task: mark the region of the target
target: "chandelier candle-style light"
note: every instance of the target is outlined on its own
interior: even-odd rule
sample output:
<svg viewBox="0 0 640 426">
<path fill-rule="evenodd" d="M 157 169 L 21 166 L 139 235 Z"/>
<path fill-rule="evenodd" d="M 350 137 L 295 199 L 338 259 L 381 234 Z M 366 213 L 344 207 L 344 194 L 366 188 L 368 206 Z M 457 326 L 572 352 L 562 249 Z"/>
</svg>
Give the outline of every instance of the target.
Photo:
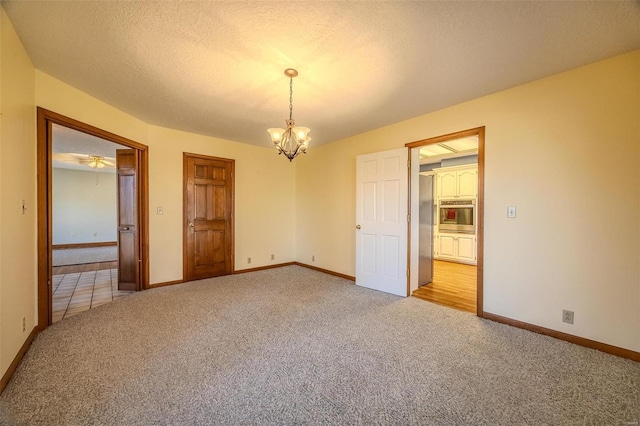
<svg viewBox="0 0 640 426">
<path fill-rule="evenodd" d="M 289 113 L 290 111 L 289 119 L 285 121 L 286 125 L 286 129 L 278 128 L 270 128 L 267 130 L 271 137 L 273 143 L 279 154 L 283 154 L 291 161 L 300 153 L 306 153 L 309 143 L 311 139 L 308 135 L 310 129 L 306 127 L 295 127 L 295 122 L 292 117 L 292 84 L 293 78 L 297 76 L 298 72 L 294 69 L 289 68 L 284 71 L 285 75 L 290 78 L 290 84 Z"/>
</svg>

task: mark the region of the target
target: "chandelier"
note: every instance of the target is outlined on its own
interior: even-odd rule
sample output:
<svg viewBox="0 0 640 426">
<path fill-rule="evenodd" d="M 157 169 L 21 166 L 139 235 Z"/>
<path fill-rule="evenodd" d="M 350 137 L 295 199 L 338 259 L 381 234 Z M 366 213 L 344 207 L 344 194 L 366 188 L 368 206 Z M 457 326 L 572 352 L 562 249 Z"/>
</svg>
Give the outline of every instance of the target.
<svg viewBox="0 0 640 426">
<path fill-rule="evenodd" d="M 306 153 L 309 143 L 311 139 L 308 135 L 310 129 L 306 127 L 295 127 L 295 122 L 292 117 L 292 84 L 293 78 L 297 76 L 298 72 L 294 69 L 289 68 L 284 71 L 285 75 L 290 78 L 289 119 L 285 121 L 286 125 L 286 129 L 278 128 L 272 128 L 266 129 L 271 136 L 272 141 L 279 154 L 283 154 L 291 161 L 300 153 Z"/>
<path fill-rule="evenodd" d="M 103 157 L 99 156 L 89 156 L 89 160 L 87 164 L 89 167 L 94 168 L 104 168 L 106 164 Z"/>
</svg>

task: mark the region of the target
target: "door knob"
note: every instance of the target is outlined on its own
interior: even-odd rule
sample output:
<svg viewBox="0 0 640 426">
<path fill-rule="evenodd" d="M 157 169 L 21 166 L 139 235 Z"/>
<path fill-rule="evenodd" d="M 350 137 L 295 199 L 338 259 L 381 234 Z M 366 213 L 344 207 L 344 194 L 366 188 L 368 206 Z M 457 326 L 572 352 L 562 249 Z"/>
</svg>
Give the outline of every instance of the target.
<svg viewBox="0 0 640 426">
<path fill-rule="evenodd" d="M 189 225 L 188 226 L 193 228 L 194 226 L 194 224 L 193 223 L 189 223 Z"/>
<path fill-rule="evenodd" d="M 357 230 L 361 229 L 361 226 L 360 225 L 356 225 L 356 229 L 359 229 Z"/>
</svg>

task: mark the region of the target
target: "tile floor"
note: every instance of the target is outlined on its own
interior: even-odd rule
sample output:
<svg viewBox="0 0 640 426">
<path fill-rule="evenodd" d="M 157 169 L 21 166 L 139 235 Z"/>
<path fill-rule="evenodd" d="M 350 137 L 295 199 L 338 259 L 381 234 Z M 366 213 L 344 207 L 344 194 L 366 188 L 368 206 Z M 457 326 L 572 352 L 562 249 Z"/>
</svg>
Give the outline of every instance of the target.
<svg viewBox="0 0 640 426">
<path fill-rule="evenodd" d="M 53 276 L 53 291 L 52 306 L 53 310 L 52 321 L 55 322 L 120 298 L 125 297 L 133 293 L 128 291 L 118 291 L 117 286 L 117 269 L 105 269 L 96 271 L 67 273 Z"/>
</svg>

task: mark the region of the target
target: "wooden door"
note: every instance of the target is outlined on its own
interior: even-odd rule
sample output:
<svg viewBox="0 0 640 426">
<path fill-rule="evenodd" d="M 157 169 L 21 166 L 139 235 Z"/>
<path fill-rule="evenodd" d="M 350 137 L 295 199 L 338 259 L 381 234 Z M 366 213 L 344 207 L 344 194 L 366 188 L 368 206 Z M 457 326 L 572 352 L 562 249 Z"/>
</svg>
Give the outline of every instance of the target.
<svg viewBox="0 0 640 426">
<path fill-rule="evenodd" d="M 234 186 L 233 182 L 234 160 L 209 157 L 184 153 L 184 160 L 184 272 L 186 281 L 231 274 L 233 270 L 233 196 Z"/>
<path fill-rule="evenodd" d="M 408 296 L 407 277 L 407 252 L 408 232 L 407 228 L 408 210 L 408 153 L 406 148 L 358 156 L 356 162 L 356 283 L 361 286 L 402 296 Z"/>
<path fill-rule="evenodd" d="M 118 235 L 118 289 L 125 291 L 135 291 L 140 290 L 140 265 L 139 228 L 138 201 L 138 151 L 134 149 L 117 149 L 116 154 L 117 187 Z"/>
</svg>

